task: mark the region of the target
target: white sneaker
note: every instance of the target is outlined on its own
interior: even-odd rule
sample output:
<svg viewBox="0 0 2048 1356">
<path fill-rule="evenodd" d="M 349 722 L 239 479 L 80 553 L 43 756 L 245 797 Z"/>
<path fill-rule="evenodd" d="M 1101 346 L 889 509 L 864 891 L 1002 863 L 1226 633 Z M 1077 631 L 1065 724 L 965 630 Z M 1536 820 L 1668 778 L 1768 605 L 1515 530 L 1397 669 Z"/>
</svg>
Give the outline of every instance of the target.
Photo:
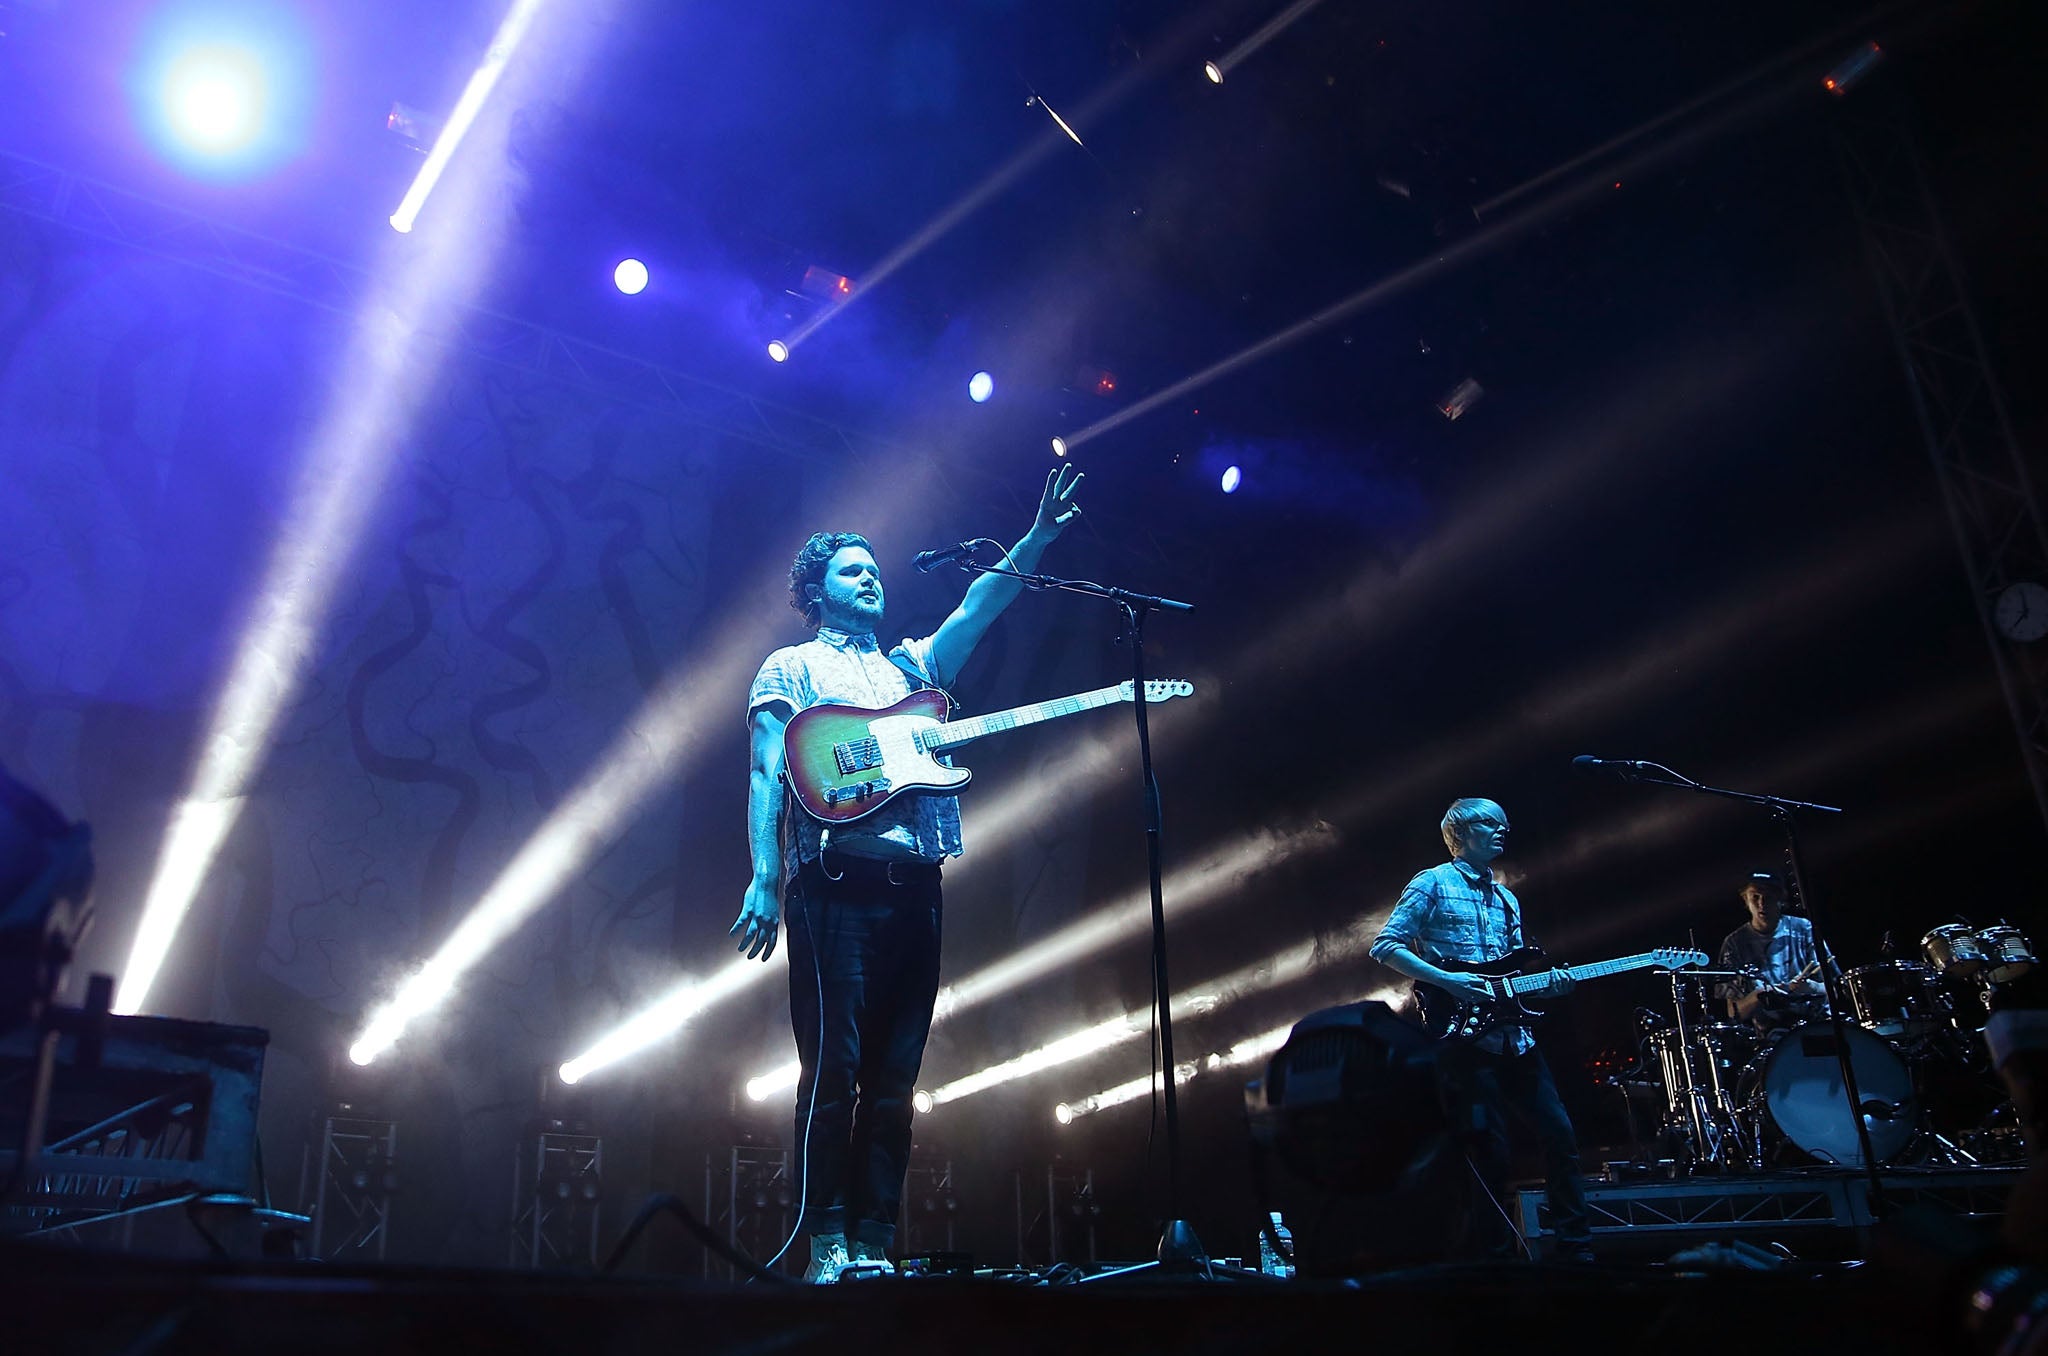
<svg viewBox="0 0 2048 1356">
<path fill-rule="evenodd" d="M 811 1236 L 811 1259 L 802 1278 L 806 1284 L 835 1284 L 851 1261 L 843 1234 L 822 1234 Z"/>
<path fill-rule="evenodd" d="M 866 1278 L 884 1275 L 895 1275 L 896 1269 L 883 1250 L 863 1241 L 857 1240 L 851 1244 L 850 1259 L 841 1272 L 845 1276 Z"/>
</svg>

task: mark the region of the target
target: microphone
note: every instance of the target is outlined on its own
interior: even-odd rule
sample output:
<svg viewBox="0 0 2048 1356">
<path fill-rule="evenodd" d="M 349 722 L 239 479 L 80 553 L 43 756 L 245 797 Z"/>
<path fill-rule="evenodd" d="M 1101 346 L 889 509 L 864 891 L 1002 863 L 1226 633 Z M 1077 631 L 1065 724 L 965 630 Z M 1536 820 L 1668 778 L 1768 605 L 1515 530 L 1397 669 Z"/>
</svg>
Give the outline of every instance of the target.
<svg viewBox="0 0 2048 1356">
<path fill-rule="evenodd" d="M 979 545 L 979 539 L 920 552 L 912 558 L 912 567 L 920 573 L 929 573 L 943 566 L 973 556 Z"/>
<path fill-rule="evenodd" d="M 1635 760 L 1613 760 L 1596 758 L 1590 755 L 1578 755 L 1573 760 L 1573 768 L 1589 771 L 1611 771 L 1626 776 L 1633 775 L 1652 764 Z"/>
</svg>

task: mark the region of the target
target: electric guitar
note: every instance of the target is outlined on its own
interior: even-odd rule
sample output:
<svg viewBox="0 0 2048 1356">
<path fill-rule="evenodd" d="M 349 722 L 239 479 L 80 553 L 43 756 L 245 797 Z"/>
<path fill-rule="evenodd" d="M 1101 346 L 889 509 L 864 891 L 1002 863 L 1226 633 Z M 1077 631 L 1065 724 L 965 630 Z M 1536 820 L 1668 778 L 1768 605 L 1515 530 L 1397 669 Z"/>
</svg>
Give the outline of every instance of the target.
<svg viewBox="0 0 2048 1356">
<path fill-rule="evenodd" d="M 1677 969 L 1706 966 L 1711 959 L 1703 952 L 1668 947 L 1603 962 L 1552 968 L 1540 947 L 1525 947 L 1495 960 L 1481 963 L 1443 962 L 1440 968 L 1478 976 L 1485 981 L 1490 995 L 1485 999 L 1470 999 L 1427 984 L 1416 984 L 1425 1026 L 1441 1038 L 1472 1041 L 1501 1026 L 1532 1026 L 1543 1014 L 1540 1001 L 1554 989 L 1565 971 L 1575 982 L 1647 968 Z"/>
<path fill-rule="evenodd" d="M 814 818 L 833 825 L 860 820 L 906 792 L 954 792 L 971 781 L 971 771 L 939 763 L 936 755 L 981 737 L 1134 699 L 1130 680 L 1114 686 L 949 723 L 950 700 L 935 688 L 916 691 L 882 711 L 843 705 L 815 705 L 791 717 L 784 734 L 784 776 L 798 804 Z M 1193 694 L 1191 682 L 1165 679 L 1145 682 L 1145 700 L 1156 703 Z"/>
</svg>

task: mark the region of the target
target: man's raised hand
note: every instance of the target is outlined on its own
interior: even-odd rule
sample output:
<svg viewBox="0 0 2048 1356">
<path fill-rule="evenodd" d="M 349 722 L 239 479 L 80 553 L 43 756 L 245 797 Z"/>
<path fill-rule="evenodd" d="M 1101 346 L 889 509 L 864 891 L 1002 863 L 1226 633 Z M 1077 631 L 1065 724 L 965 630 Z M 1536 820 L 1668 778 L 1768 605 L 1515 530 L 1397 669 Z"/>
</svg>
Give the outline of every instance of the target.
<svg viewBox="0 0 2048 1356">
<path fill-rule="evenodd" d="M 1069 463 L 1050 471 L 1034 524 L 1034 530 L 1044 536 L 1056 536 L 1070 520 L 1082 512 L 1074 497 L 1085 474 Z"/>
</svg>

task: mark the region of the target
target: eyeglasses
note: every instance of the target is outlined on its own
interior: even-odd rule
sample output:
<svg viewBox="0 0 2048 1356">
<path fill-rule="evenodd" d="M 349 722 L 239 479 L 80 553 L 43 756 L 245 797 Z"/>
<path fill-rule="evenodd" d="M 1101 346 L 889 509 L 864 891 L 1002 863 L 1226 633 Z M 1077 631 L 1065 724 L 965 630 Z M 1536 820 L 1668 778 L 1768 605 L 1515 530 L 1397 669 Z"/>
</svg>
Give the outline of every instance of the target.
<svg viewBox="0 0 2048 1356">
<path fill-rule="evenodd" d="M 1468 826 L 1470 829 L 1488 832 L 1494 831 L 1507 832 L 1512 831 L 1508 823 L 1492 821 L 1488 819 L 1472 820 Z"/>
</svg>

